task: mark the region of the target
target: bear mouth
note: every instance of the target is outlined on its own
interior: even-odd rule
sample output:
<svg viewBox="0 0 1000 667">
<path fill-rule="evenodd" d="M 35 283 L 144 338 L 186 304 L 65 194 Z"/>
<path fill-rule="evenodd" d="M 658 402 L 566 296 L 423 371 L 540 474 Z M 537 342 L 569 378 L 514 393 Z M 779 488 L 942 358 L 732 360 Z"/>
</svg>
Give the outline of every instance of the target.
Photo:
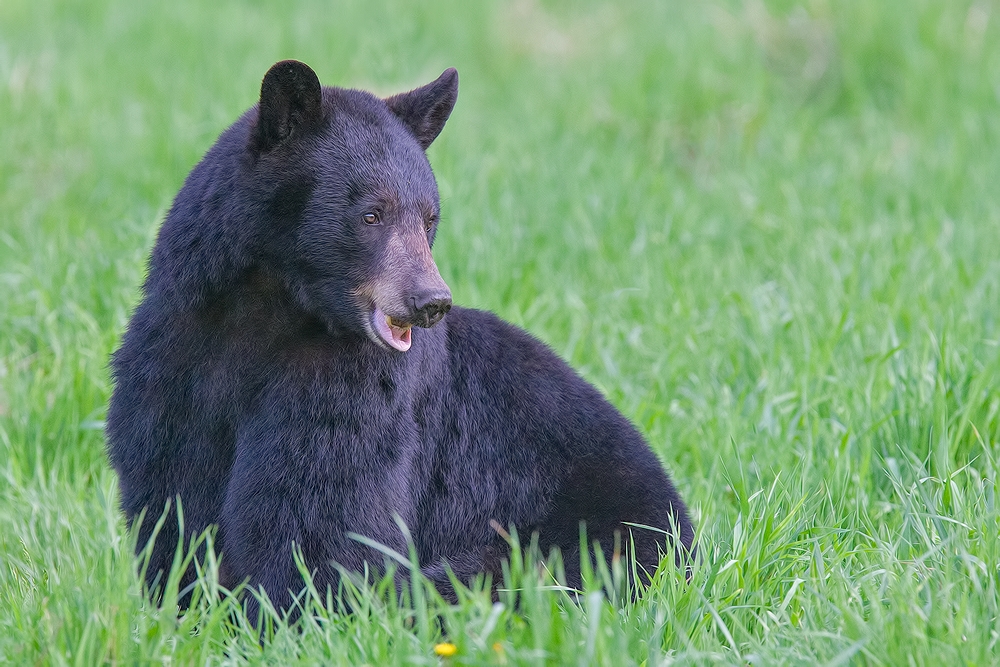
<svg viewBox="0 0 1000 667">
<path fill-rule="evenodd" d="M 401 352 L 405 352 L 411 347 L 411 324 L 402 322 L 386 314 L 381 308 L 376 305 L 371 317 L 373 329 L 380 339 L 393 348 Z"/>
</svg>

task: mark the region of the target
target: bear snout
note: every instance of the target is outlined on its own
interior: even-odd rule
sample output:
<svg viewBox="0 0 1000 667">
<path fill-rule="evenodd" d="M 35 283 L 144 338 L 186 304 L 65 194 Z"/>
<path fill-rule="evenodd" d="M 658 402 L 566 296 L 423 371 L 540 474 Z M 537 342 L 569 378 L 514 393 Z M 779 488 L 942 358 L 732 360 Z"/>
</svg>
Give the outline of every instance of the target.
<svg viewBox="0 0 1000 667">
<path fill-rule="evenodd" d="M 410 320 L 414 325 L 424 328 L 428 328 L 440 321 L 447 312 L 451 309 L 452 301 L 450 290 L 446 287 L 434 289 L 423 290 L 414 294 L 410 295 L 408 304 L 411 311 Z"/>
</svg>

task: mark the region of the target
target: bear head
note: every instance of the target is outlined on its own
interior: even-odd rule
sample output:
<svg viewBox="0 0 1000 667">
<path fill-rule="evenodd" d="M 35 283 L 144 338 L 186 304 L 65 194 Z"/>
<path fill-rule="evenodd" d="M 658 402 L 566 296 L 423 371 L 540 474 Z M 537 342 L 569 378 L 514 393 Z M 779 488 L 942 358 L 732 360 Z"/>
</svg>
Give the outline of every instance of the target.
<svg viewBox="0 0 1000 667">
<path fill-rule="evenodd" d="M 362 91 L 322 87 L 312 68 L 293 60 L 275 64 L 264 77 L 257 112 L 246 137 L 245 168 L 258 195 L 260 214 L 274 227 L 261 251 L 265 264 L 278 273 L 301 307 L 323 322 L 331 332 L 363 335 L 384 348 L 405 352 L 411 346 L 411 326 L 431 327 L 451 308 L 451 294 L 430 254 L 440 214 L 438 189 L 425 152 L 446 123 L 457 99 L 458 74 L 450 68 L 429 85 L 384 99 Z"/>
</svg>

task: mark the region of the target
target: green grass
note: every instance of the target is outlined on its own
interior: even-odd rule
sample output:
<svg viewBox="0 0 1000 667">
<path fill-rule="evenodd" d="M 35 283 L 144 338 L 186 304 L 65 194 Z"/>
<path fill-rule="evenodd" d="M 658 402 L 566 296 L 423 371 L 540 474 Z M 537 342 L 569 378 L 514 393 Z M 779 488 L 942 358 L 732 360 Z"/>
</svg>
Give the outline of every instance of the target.
<svg viewBox="0 0 1000 667">
<path fill-rule="evenodd" d="M 574 2 L 254 3 L 4 0 L 0 5 L 0 614 L 0 662 L 15 664 L 436 664 L 433 645 L 446 637 L 459 648 L 449 664 L 987 664 L 1000 662 L 1000 79 L 1000 5 L 990 0 L 767 1 L 585 3 Z M 378 587 L 346 592 L 356 613 L 317 603 L 298 628 L 279 623 L 261 644 L 230 597 L 216 595 L 210 563 L 200 601 L 188 614 L 150 607 L 141 594 L 101 430 L 110 387 L 106 364 L 133 308 L 156 229 L 185 175 L 223 128 L 252 103 L 268 65 L 287 56 L 310 62 L 324 82 L 393 93 L 428 81 L 451 65 L 463 76 L 458 108 L 430 154 L 443 196 L 443 221 L 434 255 L 458 302 L 495 311 L 546 340 L 636 422 L 668 466 L 698 520 L 702 558 L 689 584 L 667 567 L 641 601 L 618 601 L 592 585 L 578 603 L 525 575 L 520 603 L 495 606 L 480 592 L 449 608 L 419 585 L 398 601 Z"/>
</svg>

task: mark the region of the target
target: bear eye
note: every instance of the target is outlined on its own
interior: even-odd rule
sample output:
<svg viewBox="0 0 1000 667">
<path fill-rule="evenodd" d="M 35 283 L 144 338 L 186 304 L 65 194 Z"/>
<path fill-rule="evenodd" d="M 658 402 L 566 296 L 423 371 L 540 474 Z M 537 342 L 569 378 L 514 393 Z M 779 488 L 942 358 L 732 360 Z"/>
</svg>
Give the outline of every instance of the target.
<svg viewBox="0 0 1000 667">
<path fill-rule="evenodd" d="M 379 217 L 376 213 L 370 212 L 362 216 L 365 223 L 369 225 L 374 225 L 379 223 Z"/>
<path fill-rule="evenodd" d="M 438 216 L 437 215 L 431 215 L 425 222 L 424 227 L 425 231 L 429 233 L 437 220 Z"/>
</svg>

